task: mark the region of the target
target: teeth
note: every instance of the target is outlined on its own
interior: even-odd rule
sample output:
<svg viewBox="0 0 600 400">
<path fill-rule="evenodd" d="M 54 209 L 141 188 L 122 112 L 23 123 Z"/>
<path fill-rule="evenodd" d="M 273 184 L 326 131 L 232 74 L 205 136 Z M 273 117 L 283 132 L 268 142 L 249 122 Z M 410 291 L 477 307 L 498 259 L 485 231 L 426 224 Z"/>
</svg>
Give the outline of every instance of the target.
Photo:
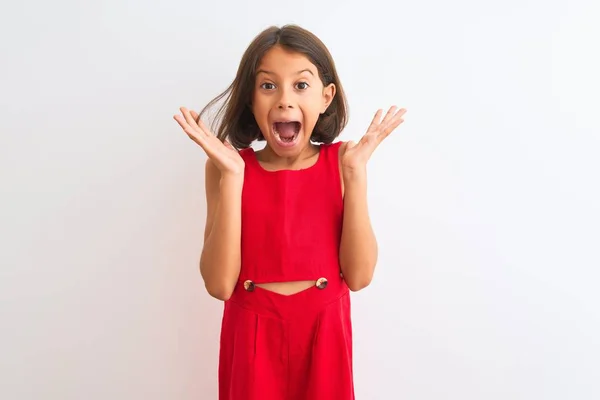
<svg viewBox="0 0 600 400">
<path fill-rule="evenodd" d="M 272 127 L 274 135 L 279 142 L 289 144 L 295 142 L 298 137 L 299 133 L 301 129 L 301 125 L 300 122 L 296 121 L 278 121 L 274 123 L 273 122 L 273 127 Z M 294 129 L 294 135 L 290 138 L 286 139 L 281 137 L 278 131 L 277 127 L 279 123 L 293 123 L 295 124 Z"/>
<path fill-rule="evenodd" d="M 275 135 L 279 141 L 284 142 L 291 142 L 295 140 L 297 138 L 298 134 L 297 132 L 291 139 L 282 139 L 278 133 L 276 132 L 275 131 Z"/>
<path fill-rule="evenodd" d="M 298 135 L 297 133 L 290 139 L 285 139 L 281 138 L 281 136 L 276 132 L 275 131 L 275 135 L 277 139 L 277 140 L 283 143 L 289 143 L 293 142 L 297 139 Z"/>
</svg>

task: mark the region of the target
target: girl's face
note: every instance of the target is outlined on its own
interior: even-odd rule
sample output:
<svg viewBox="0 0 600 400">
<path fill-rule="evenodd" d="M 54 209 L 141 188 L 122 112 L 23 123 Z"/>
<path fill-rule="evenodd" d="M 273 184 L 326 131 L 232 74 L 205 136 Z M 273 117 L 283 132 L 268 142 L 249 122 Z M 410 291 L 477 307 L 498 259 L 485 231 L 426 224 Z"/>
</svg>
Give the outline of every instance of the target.
<svg viewBox="0 0 600 400">
<path fill-rule="evenodd" d="M 324 88 L 316 67 L 306 56 L 286 50 L 279 46 L 274 46 L 263 57 L 258 67 L 252 101 L 252 111 L 259 127 L 269 146 L 276 154 L 282 157 L 291 157 L 298 156 L 309 145 L 311 134 L 320 114 L 326 111 L 335 95 L 335 86 L 331 84 Z"/>
</svg>

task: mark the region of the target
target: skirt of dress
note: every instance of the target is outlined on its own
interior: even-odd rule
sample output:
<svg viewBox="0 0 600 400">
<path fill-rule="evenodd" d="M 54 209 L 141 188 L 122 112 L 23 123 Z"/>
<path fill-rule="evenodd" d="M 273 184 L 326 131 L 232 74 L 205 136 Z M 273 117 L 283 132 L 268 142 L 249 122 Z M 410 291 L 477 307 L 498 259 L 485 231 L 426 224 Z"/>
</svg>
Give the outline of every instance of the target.
<svg viewBox="0 0 600 400">
<path fill-rule="evenodd" d="M 255 286 L 252 291 L 246 290 L 242 282 L 238 284 L 232 296 L 225 304 L 222 323 L 219 365 L 219 400 L 354 400 L 352 352 L 352 328 L 349 290 L 342 278 L 329 279 L 326 287 L 321 289 L 315 286 L 293 295 L 283 295 Z"/>
</svg>

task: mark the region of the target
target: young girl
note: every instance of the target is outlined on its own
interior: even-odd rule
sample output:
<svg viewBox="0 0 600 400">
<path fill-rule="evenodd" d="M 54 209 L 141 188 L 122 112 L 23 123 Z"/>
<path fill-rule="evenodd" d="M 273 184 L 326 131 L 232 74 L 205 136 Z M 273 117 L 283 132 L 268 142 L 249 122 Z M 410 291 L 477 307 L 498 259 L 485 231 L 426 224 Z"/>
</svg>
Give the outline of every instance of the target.
<svg viewBox="0 0 600 400">
<path fill-rule="evenodd" d="M 184 108 L 174 117 L 183 129 L 207 154 L 206 173 L 207 215 L 200 269 L 208 294 L 224 302 L 219 361 L 219 399 L 224 400 L 354 400 L 352 356 L 352 333 L 349 291 L 359 291 L 371 282 L 377 258 L 377 245 L 368 214 L 366 164 L 376 147 L 403 121 L 404 109 L 391 108 L 382 119 L 382 110 L 378 111 L 360 142 L 334 142 L 347 123 L 347 107 L 344 92 L 329 51 L 317 37 L 300 27 L 287 25 L 281 28 L 272 27 L 259 34 L 245 52 L 233 83 L 199 114 Z M 207 108 L 224 98 L 225 102 L 220 111 L 221 123 L 215 136 L 200 119 Z M 266 141 L 265 148 L 257 152 L 250 146 L 255 141 Z"/>
</svg>

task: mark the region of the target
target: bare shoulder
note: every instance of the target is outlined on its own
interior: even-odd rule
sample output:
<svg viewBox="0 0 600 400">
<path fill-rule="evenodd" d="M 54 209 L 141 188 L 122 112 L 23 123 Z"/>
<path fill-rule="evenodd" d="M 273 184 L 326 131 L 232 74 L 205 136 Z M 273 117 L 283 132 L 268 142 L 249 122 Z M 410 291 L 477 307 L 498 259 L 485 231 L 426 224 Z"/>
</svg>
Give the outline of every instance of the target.
<svg viewBox="0 0 600 400">
<path fill-rule="evenodd" d="M 348 142 L 349 141 L 342 141 L 338 142 L 340 143 L 338 152 L 340 165 L 341 165 L 341 160 L 343 156 L 345 153 Z"/>
<path fill-rule="evenodd" d="M 338 151 L 338 164 L 340 177 L 342 192 L 342 198 L 344 195 L 344 183 L 342 178 L 343 176 L 343 169 L 342 160 L 346 150 L 348 141 L 340 141 L 340 143 Z"/>
</svg>

